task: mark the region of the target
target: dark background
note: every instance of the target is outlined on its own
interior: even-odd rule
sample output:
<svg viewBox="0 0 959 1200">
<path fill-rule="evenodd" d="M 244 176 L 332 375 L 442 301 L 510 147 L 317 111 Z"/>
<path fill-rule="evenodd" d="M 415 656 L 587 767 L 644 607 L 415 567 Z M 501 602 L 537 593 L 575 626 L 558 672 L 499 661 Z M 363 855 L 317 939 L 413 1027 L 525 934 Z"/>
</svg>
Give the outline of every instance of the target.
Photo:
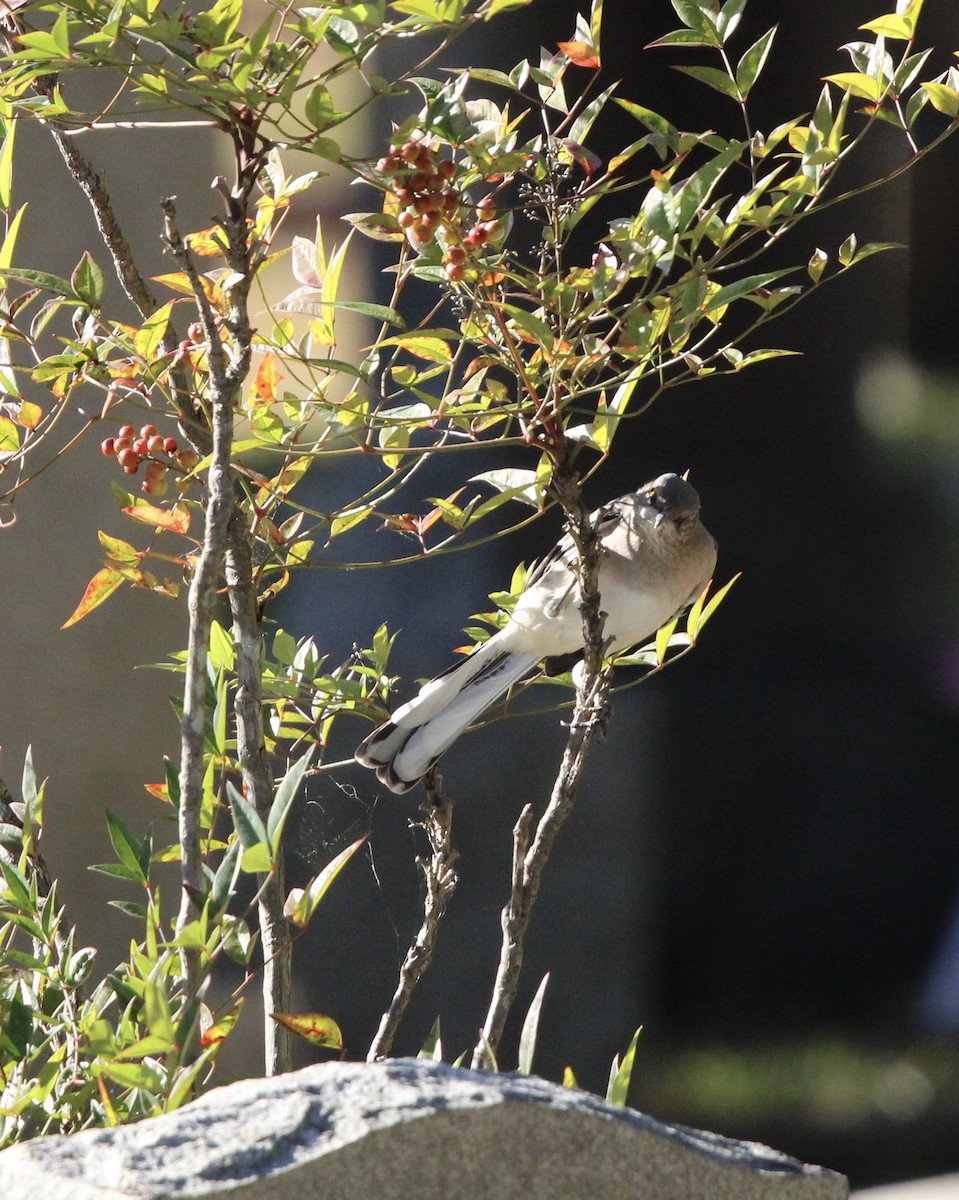
<svg viewBox="0 0 959 1200">
<path fill-rule="evenodd" d="M 959 986 L 935 968 L 959 900 L 957 529 L 959 472 L 956 306 L 958 145 L 949 144 L 899 181 L 816 217 L 782 251 L 783 261 L 805 261 L 816 244 L 833 253 L 846 236 L 908 243 L 908 249 L 873 258 L 765 330 L 761 342 L 803 353 L 672 392 L 620 435 L 616 457 L 591 483 L 597 504 L 665 471 L 690 469 L 720 551 L 719 581 L 744 573 L 693 655 L 648 683 L 621 694 L 548 872 L 532 927 L 517 1016 L 504 1042 L 502 1066 L 513 1066 L 519 1020 L 545 971 L 550 971 L 535 1069 L 553 1079 L 571 1064 L 583 1086 L 603 1092 L 611 1058 L 643 1023 L 632 1101 L 659 1116 L 755 1139 L 847 1172 L 856 1184 L 959 1168 Z M 13 784 L 29 741 L 47 787 L 47 855 L 84 940 L 100 946 L 105 971 L 135 930 L 105 903 L 117 887 L 85 866 L 111 859 L 102 809 L 117 808 L 136 828 L 170 832 L 141 788 L 145 772 L 161 779 L 160 753 L 177 753 L 168 675 L 132 672 L 132 665 L 160 661 L 183 642 L 182 609 L 141 593 L 122 593 L 75 628 L 54 636 L 97 566 L 96 528 L 131 538 L 108 491 L 108 467 L 90 442 L 23 497 L 17 526 L 2 535 L 3 775 Z M 369 850 L 340 876 L 297 949 L 298 1008 L 330 1012 L 343 1026 L 350 1058 L 365 1055 L 419 914 L 414 798 L 394 798 L 357 767 L 312 783 L 291 828 L 291 884 L 301 883 L 347 843 L 370 830 Z M 498 955 L 500 909 L 508 893 L 510 830 L 524 802 L 543 804 L 564 738 L 556 715 L 500 723 L 462 739 L 443 761 L 461 857 L 461 884 L 396 1051 L 415 1054 L 439 1014 L 448 1061 L 471 1047 L 482 1021 Z M 492 547 L 382 572 L 309 571 L 270 616 L 338 660 L 385 619 L 401 632 L 393 662 L 404 700 L 418 679 L 445 668 L 469 615 L 508 582 L 514 563 L 543 553 L 560 529 L 554 516 Z M 849 67 L 836 48 L 885 8 L 880 0 L 752 0 L 730 52 L 737 56 L 772 23 L 781 23 L 773 54 L 750 102 L 754 123 L 765 130 L 814 107 L 823 75 Z M 176 182 L 184 230 L 209 226 L 215 204 L 208 181 L 220 167 L 199 134 L 93 135 L 82 145 L 107 172 L 121 219 L 145 247 L 148 273 L 170 269 L 159 253 L 157 200 Z M 740 135 L 737 107 L 668 65 L 709 61 L 706 52 L 641 49 L 677 23 L 668 1 L 607 0 L 603 53 L 606 79 L 680 126 Z M 41 130 L 23 129 L 27 163 L 15 190 L 28 199 L 22 261 L 67 275 L 97 232 Z M 501 18 L 453 55 L 453 62 L 506 66 L 572 35 L 576 5 L 540 0 L 529 11 Z M 959 42 L 955 0 L 926 0 L 918 41 L 939 47 L 922 78 L 946 69 Z M 879 128 L 846 184 L 893 169 L 904 151 L 893 130 Z M 317 466 L 309 485 L 321 510 L 354 491 L 358 466 Z M 252 994 L 240 1043 L 228 1044 L 221 1077 L 260 1070 Z M 597 126 L 596 153 L 613 153 L 637 136 L 636 124 L 611 114 Z M 389 535 L 362 531 L 343 553 L 377 559 L 397 549 Z M 361 207 L 355 194 L 324 182 L 318 203 L 341 212 Z M 346 758 L 366 729 L 344 725 L 334 755 Z M 300 232 L 312 236 L 315 213 L 302 208 Z M 375 155 L 389 131 L 362 134 Z"/>
</svg>

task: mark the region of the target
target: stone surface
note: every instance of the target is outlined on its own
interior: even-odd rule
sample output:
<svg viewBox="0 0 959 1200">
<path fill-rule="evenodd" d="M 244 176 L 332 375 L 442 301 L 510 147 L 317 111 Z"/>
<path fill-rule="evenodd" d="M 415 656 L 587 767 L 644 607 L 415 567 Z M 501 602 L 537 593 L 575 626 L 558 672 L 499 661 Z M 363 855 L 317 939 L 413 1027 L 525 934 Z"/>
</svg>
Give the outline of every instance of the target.
<svg viewBox="0 0 959 1200">
<path fill-rule="evenodd" d="M 948 1175 L 858 1190 L 853 1195 L 855 1200 L 959 1200 L 959 1174 Z"/>
<path fill-rule="evenodd" d="M 845 1178 L 835 1173 L 802 1164 L 765 1147 L 654 1121 L 651 1117 L 609 1105 L 595 1097 L 527 1076 L 482 1074 L 418 1060 L 389 1060 L 377 1064 L 327 1063 L 271 1079 L 247 1080 L 214 1090 L 178 1112 L 122 1128 L 39 1139 L 0 1153 L 4 1200 L 152 1200 L 228 1197 L 246 1200 L 400 1200 L 462 1197 L 466 1200 L 641 1200 L 841 1200 L 849 1194 Z"/>
</svg>

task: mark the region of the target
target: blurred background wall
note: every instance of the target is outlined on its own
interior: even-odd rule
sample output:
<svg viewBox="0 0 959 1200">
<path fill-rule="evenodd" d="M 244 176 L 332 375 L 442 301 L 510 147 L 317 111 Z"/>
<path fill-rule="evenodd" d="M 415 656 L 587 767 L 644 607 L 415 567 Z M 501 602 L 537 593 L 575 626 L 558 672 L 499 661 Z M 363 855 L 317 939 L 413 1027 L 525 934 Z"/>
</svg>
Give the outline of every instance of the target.
<svg viewBox="0 0 959 1200">
<path fill-rule="evenodd" d="M 958 145 L 948 145 L 894 184 L 819 216 L 784 253 L 797 261 L 848 236 L 908 243 L 907 249 L 876 257 L 769 328 L 763 340 L 804 354 L 670 394 L 631 428 L 618 456 L 593 483 L 597 503 L 665 470 L 691 470 L 720 549 L 719 579 L 745 574 L 692 658 L 617 700 L 606 743 L 597 746 L 579 804 L 558 846 L 532 927 L 520 1012 L 550 970 L 537 1070 L 556 1079 L 568 1062 L 584 1085 L 602 1091 L 610 1058 L 643 1023 L 636 1102 L 662 1116 L 774 1141 L 787 1151 L 849 1172 L 856 1184 L 959 1167 L 958 987 L 948 934 L 959 905 L 957 522 L 959 518 L 959 342 L 956 335 Z M 138 825 L 162 820 L 141 783 L 161 777 L 160 754 L 176 752 L 169 677 L 130 668 L 159 660 L 183 642 L 182 607 L 124 592 L 73 630 L 57 632 L 97 565 L 96 527 L 123 534 L 107 485 L 110 466 L 89 443 L 22 498 L 19 523 L 0 540 L 0 625 L 4 634 L 0 772 L 15 779 L 28 741 L 50 782 L 48 853 L 87 940 L 102 946 L 104 968 L 133 928 L 103 903 L 115 889 L 83 867 L 110 857 L 101 809 L 115 807 Z M 311 784 L 291 832 L 294 884 L 368 828 L 371 851 L 340 878 L 298 951 L 298 1006 L 329 1012 L 344 1025 L 350 1057 L 364 1054 L 418 916 L 411 801 L 387 795 L 359 769 Z M 448 1057 L 472 1045 L 492 980 L 509 873 L 509 831 L 524 801 L 543 802 L 563 732 L 555 715 L 499 724 L 463 739 L 443 762 L 454 798 L 462 880 L 440 940 L 438 965 L 423 983 L 396 1050 L 414 1053 L 439 1013 Z M 415 680 L 445 667 L 466 620 L 522 559 L 542 553 L 559 530 L 554 520 L 490 549 L 379 573 L 308 572 L 269 616 L 340 657 L 384 620 L 403 631 L 394 658 L 407 697 Z M 885 7 L 876 0 L 750 0 L 739 47 L 778 21 L 782 25 L 752 116 L 765 129 L 813 107 L 822 75 L 847 68 L 836 48 Z M 677 23 L 667 1 L 606 0 L 605 68 L 622 92 L 688 127 L 738 133 L 735 108 L 667 67 L 680 54 L 640 48 Z M 118 136 L 84 146 L 104 163 L 122 215 L 148 250 L 158 247 L 157 199 L 175 183 L 187 229 L 209 224 L 213 167 L 195 134 L 146 143 Z M 33 205 L 22 260 L 64 273 L 94 240 L 92 224 L 40 131 L 33 131 L 19 193 Z M 576 4 L 542 0 L 464 45 L 453 61 L 505 66 L 571 35 Z M 945 68 L 959 42 L 959 14 L 952 0 L 926 0 L 919 40 L 939 47 L 928 74 Z M 321 506 L 352 482 L 353 467 L 317 468 L 307 485 Z M 900 162 L 901 147 L 891 131 L 877 131 L 863 178 Z M 598 130 L 611 153 L 636 135 L 613 118 Z M 370 532 L 348 549 L 356 558 L 382 556 L 386 543 Z M 321 202 L 356 209 L 356 200 L 328 189 Z M 384 125 L 367 131 L 372 154 L 388 134 Z M 343 726 L 343 756 L 363 733 Z M 302 210 L 299 232 L 311 233 L 315 212 Z M 255 1054 L 227 1070 L 257 1071 Z"/>
</svg>

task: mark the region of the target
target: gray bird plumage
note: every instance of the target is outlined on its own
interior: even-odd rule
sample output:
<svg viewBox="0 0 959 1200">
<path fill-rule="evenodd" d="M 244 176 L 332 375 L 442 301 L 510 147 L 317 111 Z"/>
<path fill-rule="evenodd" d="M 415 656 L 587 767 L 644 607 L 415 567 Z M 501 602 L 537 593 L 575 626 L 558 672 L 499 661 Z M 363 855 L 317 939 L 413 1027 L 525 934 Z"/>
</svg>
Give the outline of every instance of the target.
<svg viewBox="0 0 959 1200">
<path fill-rule="evenodd" d="M 575 544 L 566 534 L 533 571 L 507 625 L 463 660 L 427 684 L 360 744 L 355 756 L 359 763 L 375 770 L 380 781 L 397 794 L 408 791 L 473 721 L 511 687 L 546 659 L 568 657 L 584 648 Z M 601 546 L 598 580 L 601 608 L 606 614 L 604 633 L 618 652 L 646 640 L 699 596 L 711 577 L 716 563 L 716 543 L 699 520 L 700 497 L 690 483 L 676 474 L 665 474 L 631 493 L 614 500 L 592 515 Z"/>
</svg>

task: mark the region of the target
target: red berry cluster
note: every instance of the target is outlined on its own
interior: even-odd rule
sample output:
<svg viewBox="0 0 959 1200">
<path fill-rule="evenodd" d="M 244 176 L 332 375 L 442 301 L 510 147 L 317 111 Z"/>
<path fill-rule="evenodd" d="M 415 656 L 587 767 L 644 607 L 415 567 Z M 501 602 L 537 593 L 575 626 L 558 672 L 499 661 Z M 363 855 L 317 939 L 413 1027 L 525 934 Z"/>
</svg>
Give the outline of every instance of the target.
<svg viewBox="0 0 959 1200">
<path fill-rule="evenodd" d="M 479 202 L 476 209 L 478 219 L 467 232 L 463 232 L 464 197 L 452 183 L 457 169 L 451 159 L 442 159 L 424 142 L 411 138 L 401 145 L 391 145 L 388 155 L 376 163 L 378 173 L 394 180 L 392 191 L 399 208 L 397 220 L 415 246 L 428 245 L 440 229 L 445 245 L 443 264 L 446 275 L 452 282 L 463 279 L 475 251 L 489 242 L 498 240 L 503 234 L 503 223 L 496 219 L 495 202 L 489 196 Z"/>
<path fill-rule="evenodd" d="M 138 474 L 140 463 L 149 458 L 142 489 L 150 494 L 161 495 L 167 491 L 167 470 L 169 463 L 155 457 L 162 454 L 167 460 L 175 456 L 176 464 L 184 471 L 190 471 L 200 459 L 193 450 L 180 450 L 176 438 L 161 436 L 154 425 L 148 424 L 142 427 L 138 433 L 133 426 L 125 425 L 121 427 L 116 437 L 107 437 L 101 444 L 101 452 L 107 457 L 115 457 L 126 474 Z"/>
</svg>

